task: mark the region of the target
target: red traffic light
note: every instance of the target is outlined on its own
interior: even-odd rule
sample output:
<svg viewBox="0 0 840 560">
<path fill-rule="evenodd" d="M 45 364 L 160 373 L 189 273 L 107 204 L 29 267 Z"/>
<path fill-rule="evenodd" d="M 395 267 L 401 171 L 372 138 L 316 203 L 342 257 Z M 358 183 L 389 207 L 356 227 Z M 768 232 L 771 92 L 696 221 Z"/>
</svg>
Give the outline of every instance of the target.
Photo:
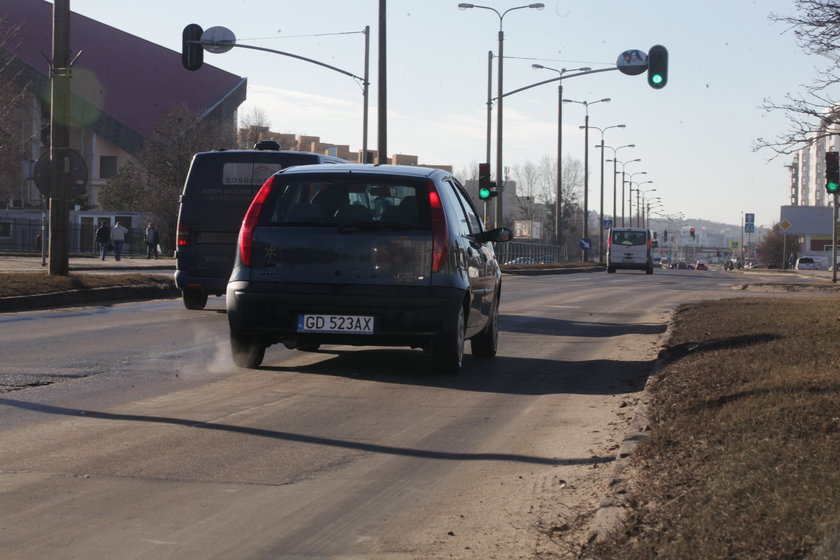
<svg viewBox="0 0 840 560">
<path fill-rule="evenodd" d="M 690 228 L 690 237 L 695 238 L 696 234 L 695 233 L 695 228 Z"/>
</svg>

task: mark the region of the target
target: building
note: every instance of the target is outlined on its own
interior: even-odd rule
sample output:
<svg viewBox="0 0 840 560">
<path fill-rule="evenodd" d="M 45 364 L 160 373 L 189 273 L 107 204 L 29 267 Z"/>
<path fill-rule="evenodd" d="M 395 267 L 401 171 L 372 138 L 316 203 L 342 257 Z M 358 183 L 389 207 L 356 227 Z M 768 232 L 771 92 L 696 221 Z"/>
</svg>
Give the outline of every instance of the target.
<svg viewBox="0 0 840 560">
<path fill-rule="evenodd" d="M 73 12 L 70 19 L 70 39 L 71 59 L 79 54 L 72 68 L 71 89 L 71 147 L 82 156 L 88 171 L 87 193 L 89 204 L 96 207 L 98 191 L 119 168 L 134 157 L 164 115 L 174 107 L 182 105 L 206 118 L 217 118 L 235 131 L 237 107 L 246 99 L 246 79 L 206 64 L 197 71 L 186 71 L 181 64 L 181 54 Z M 0 18 L 0 25 L 18 29 L 14 40 L 4 46 L 22 83 L 31 83 L 19 129 L 22 154 L 20 182 L 8 207 L 40 206 L 41 196 L 34 182 L 35 161 L 49 150 L 49 117 L 50 69 L 43 53 L 51 53 L 53 4 L 42 0 L 4 0 Z"/>
</svg>

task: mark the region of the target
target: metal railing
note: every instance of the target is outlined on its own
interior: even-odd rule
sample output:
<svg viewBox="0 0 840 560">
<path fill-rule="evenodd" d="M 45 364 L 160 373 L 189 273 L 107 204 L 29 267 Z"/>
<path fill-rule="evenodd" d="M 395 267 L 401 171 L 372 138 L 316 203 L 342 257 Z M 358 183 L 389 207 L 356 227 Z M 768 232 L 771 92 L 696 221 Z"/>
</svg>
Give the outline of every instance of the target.
<svg viewBox="0 0 840 560">
<path fill-rule="evenodd" d="M 3 217 L 0 221 L 0 251 L 9 252 L 28 252 L 40 254 L 42 241 L 47 246 L 47 240 L 41 237 L 47 233 L 42 232 L 42 220 L 21 218 L 11 219 Z M 74 254 L 97 254 L 99 249 L 95 240 L 95 234 L 96 226 L 72 224 L 69 228 L 69 251 Z M 141 255 L 146 254 L 146 247 L 144 241 L 145 228 L 136 227 L 129 229 L 122 254 L 130 255 L 134 254 Z"/>
</svg>

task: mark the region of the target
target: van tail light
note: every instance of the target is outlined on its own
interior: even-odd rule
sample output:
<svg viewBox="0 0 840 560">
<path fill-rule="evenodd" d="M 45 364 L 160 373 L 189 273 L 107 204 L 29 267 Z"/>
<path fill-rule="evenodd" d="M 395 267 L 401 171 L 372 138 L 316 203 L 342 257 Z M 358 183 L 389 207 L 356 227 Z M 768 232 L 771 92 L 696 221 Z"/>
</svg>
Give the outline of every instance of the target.
<svg viewBox="0 0 840 560">
<path fill-rule="evenodd" d="M 189 226 L 182 224 L 178 224 L 176 235 L 176 246 L 180 248 L 189 245 Z"/>
<path fill-rule="evenodd" d="M 253 233 L 263 209 L 265 201 L 271 191 L 275 179 L 272 175 L 262 186 L 251 203 L 246 213 L 240 230 L 239 241 L 239 253 L 242 264 L 249 267 L 252 265 L 252 257 Z"/>
<path fill-rule="evenodd" d="M 439 194 L 433 182 L 429 181 L 428 185 L 433 243 L 432 264 L 432 272 L 438 272 L 442 270 L 445 263 L 448 250 L 447 231 L 447 227 L 445 215 Z"/>
</svg>

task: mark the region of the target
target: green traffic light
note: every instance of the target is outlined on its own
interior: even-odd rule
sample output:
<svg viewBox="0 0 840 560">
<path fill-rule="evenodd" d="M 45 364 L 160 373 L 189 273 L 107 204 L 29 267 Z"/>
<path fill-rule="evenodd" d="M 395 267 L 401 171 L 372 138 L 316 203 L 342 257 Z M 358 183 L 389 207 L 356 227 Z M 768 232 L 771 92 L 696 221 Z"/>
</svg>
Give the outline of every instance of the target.
<svg viewBox="0 0 840 560">
<path fill-rule="evenodd" d="M 483 200 L 486 199 L 490 198 L 491 192 L 489 188 L 483 188 L 479 189 L 479 198 Z"/>
<path fill-rule="evenodd" d="M 654 74 L 651 78 L 652 83 L 657 85 L 661 84 L 663 80 L 662 75 L 658 74 Z"/>
<path fill-rule="evenodd" d="M 829 193 L 837 193 L 840 189 L 840 185 L 836 182 L 829 182 L 826 184 L 826 188 Z"/>
</svg>

